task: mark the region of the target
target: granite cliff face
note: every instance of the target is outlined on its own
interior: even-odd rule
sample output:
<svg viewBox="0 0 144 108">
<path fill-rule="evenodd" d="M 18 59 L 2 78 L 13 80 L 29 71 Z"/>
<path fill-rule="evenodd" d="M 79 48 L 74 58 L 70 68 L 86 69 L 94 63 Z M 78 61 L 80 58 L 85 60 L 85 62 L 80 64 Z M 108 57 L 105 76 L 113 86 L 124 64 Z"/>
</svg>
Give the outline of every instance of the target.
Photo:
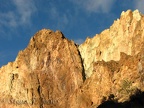
<svg viewBox="0 0 144 108">
<path fill-rule="evenodd" d="M 110 108 L 125 108 L 144 107 L 144 62 L 144 16 L 137 10 L 133 11 L 129 10 L 121 13 L 120 19 L 115 20 L 111 27 L 98 34 L 92 38 L 87 38 L 85 42 L 78 47 L 74 42 L 67 39 L 64 36 L 60 31 L 53 32 L 53 31 L 44 29 L 35 34 L 31 39 L 29 44 L 25 50 L 20 51 L 15 61 L 11 62 L 4 66 L 0 68 L 0 90 L 0 108 Z"/>
<path fill-rule="evenodd" d="M 91 39 L 87 38 L 85 42 L 81 45 L 80 44 L 79 50 L 81 54 L 82 58 L 84 62 L 85 72 L 88 78 L 89 77 L 90 77 L 93 71 L 93 63 L 98 61 L 102 61 L 102 60 L 106 61 L 106 62 L 111 60 L 118 61 L 120 60 L 120 52 L 123 52 L 128 55 L 136 55 L 140 52 L 144 38 L 144 34 L 143 30 L 144 26 L 144 17 L 140 14 L 138 10 L 136 10 L 133 12 L 130 10 L 127 11 L 122 13 L 119 20 L 118 18 L 109 29 L 104 30 L 101 34 L 97 34 L 94 38 Z"/>
<path fill-rule="evenodd" d="M 70 95 L 72 93 L 81 86 L 83 82 L 82 75 L 83 69 L 81 59 L 77 47 L 74 43 L 73 41 L 70 41 L 66 39 L 60 31 L 52 32 L 54 31 L 44 29 L 35 34 L 35 36 L 31 38 L 30 42 L 26 49 L 22 51 L 20 51 L 16 59 L 13 63 L 8 63 L 8 65 L 4 66 L 0 69 L 0 82 L 1 80 L 0 87 L 1 91 L 0 92 L 0 108 L 48 108 L 53 107 L 57 108 L 62 107 L 66 107 L 67 101 L 67 99 Z M 60 104 L 63 103 L 62 105 Z"/>
<path fill-rule="evenodd" d="M 119 20 L 118 18 L 109 29 L 105 30 L 100 34 L 98 34 L 94 37 L 92 39 L 88 38 L 87 38 L 85 42 L 79 46 L 79 50 L 82 58 L 85 72 L 87 78 L 82 87 L 75 93 L 71 99 L 77 100 L 78 101 L 73 103 L 69 106 L 75 106 L 72 108 L 79 107 L 97 107 L 102 103 L 106 101 L 112 101 L 120 103 L 123 103 L 130 100 L 131 96 L 136 94 L 139 92 L 143 92 L 144 88 L 144 84 L 143 80 L 144 76 L 144 69 L 143 71 L 144 63 L 144 27 L 144 18 L 142 14 L 137 10 L 133 12 L 130 10 L 127 11 L 122 13 Z M 73 104 L 75 103 L 80 103 L 78 104 Z M 76 99 L 79 98 L 81 99 Z"/>
</svg>

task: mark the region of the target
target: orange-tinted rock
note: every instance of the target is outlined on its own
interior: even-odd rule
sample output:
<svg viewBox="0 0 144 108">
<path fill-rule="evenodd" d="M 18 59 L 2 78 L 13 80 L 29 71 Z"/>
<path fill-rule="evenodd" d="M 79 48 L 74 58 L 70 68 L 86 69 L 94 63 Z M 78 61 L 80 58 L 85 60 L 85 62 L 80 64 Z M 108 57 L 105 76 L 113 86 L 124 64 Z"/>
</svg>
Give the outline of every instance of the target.
<svg viewBox="0 0 144 108">
<path fill-rule="evenodd" d="M 137 10 L 133 12 L 129 10 L 125 12 L 122 12 L 120 19 L 117 19 L 114 23 L 110 28 L 110 29 L 105 30 L 100 34 L 92 38 L 87 38 L 85 42 L 79 46 L 79 50 L 82 58 L 85 71 L 86 77 L 87 78 L 81 88 L 75 92 L 69 100 L 70 102 L 69 107 L 72 108 L 93 108 L 97 107 L 101 104 L 106 101 L 110 101 L 110 100 L 115 102 L 122 103 L 130 100 L 132 95 L 133 96 L 139 91 L 143 92 L 144 90 L 144 69 L 143 71 L 144 63 L 144 27 L 144 16 L 140 14 Z"/>
<path fill-rule="evenodd" d="M 144 25 L 144 19 L 143 15 L 140 14 L 138 10 L 136 10 L 133 12 L 130 10 L 127 11 L 122 13 L 119 20 L 118 18 L 109 29 L 104 30 L 101 34 L 97 34 L 96 36 L 91 39 L 87 38 L 87 39 L 84 43 L 80 45 L 79 50 L 81 54 L 81 56 L 84 62 L 84 66 L 86 75 L 86 77 L 90 77 L 92 73 L 93 69 L 93 63 L 95 62 L 104 60 L 105 61 L 115 60 L 116 61 L 120 60 L 120 52 L 123 52 L 127 54 L 128 55 L 135 55 L 139 53 L 142 46 L 142 44 L 144 41 L 144 29 L 143 31 Z"/>
<path fill-rule="evenodd" d="M 139 63 L 142 65 L 140 66 L 144 67 L 144 58 L 141 58 L 140 62 L 139 61 L 141 53 L 135 56 L 131 56 L 124 54 L 126 53 L 121 53 L 120 60 L 118 61 L 109 61 L 107 62 L 103 61 L 99 61 L 95 63 L 94 64 L 94 70 L 92 75 L 90 76 L 92 77 L 87 78 L 82 87 L 73 94 L 69 101 L 70 105 L 68 106 L 71 108 L 97 108 L 99 105 L 108 100 L 120 103 L 123 102 L 130 101 L 131 97 L 131 96 L 135 95 L 138 91 L 144 91 L 144 72 L 143 67 L 142 69 L 139 70 Z"/>
<path fill-rule="evenodd" d="M 77 47 L 74 43 L 73 41 L 70 41 L 66 39 L 60 31 L 52 32 L 54 31 L 44 29 L 36 33 L 34 37 L 32 37 L 28 46 L 25 50 L 19 52 L 18 56 L 14 62 L 2 67 L 0 70 L 0 82 L 1 80 L 0 87 L 1 91 L 0 92 L 0 107 L 3 108 L 30 108 L 50 108 L 48 107 L 62 108 L 66 107 L 67 101 L 67 99 L 71 93 L 72 93 L 78 88 L 82 85 L 83 81 L 82 76 L 82 72 L 83 70 L 80 56 Z M 63 105 L 60 104 L 63 103 Z"/>
<path fill-rule="evenodd" d="M 15 61 L 7 64 L 7 65 L 0 68 L 0 90 L 0 108 L 107 108 L 100 105 L 107 101 L 111 101 L 119 103 L 123 103 L 127 102 L 131 100 L 133 96 L 140 92 L 144 95 L 144 28 L 144 16 L 137 10 L 133 12 L 130 10 L 127 11 L 122 13 L 119 20 L 118 18 L 114 23 L 109 29 L 105 30 L 100 34 L 98 34 L 92 38 L 87 38 L 85 42 L 79 46 L 75 45 L 73 41 L 67 40 L 60 31 L 53 32 L 53 31 L 44 29 L 38 32 L 35 36 L 31 38 L 30 42 L 26 49 L 20 51 Z M 142 104 L 144 108 L 144 100 L 142 100 Z M 133 102 L 131 106 L 135 106 Z"/>
</svg>

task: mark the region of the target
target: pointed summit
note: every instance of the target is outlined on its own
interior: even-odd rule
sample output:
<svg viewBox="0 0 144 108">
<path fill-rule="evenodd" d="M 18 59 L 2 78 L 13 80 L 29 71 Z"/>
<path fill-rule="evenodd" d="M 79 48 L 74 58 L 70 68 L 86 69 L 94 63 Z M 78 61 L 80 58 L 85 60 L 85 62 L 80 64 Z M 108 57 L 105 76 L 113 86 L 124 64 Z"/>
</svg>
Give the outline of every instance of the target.
<svg viewBox="0 0 144 108">
<path fill-rule="evenodd" d="M 81 60 L 77 47 L 74 43 L 73 41 L 70 41 L 66 39 L 60 31 L 53 32 L 53 31 L 45 29 L 43 29 L 36 33 L 30 40 L 28 47 L 21 51 L 19 53 L 15 61 L 7 65 L 2 67 L 0 70 L 0 89 L 1 87 L 0 96 L 0 107 L 3 108 L 10 108 L 8 107 L 17 108 L 29 108 L 29 106 L 32 108 L 49 108 L 51 107 L 60 108 L 60 106 L 63 102 L 63 108 L 64 108 L 67 103 L 67 99 L 70 95 L 71 94 L 82 85 L 83 79 L 82 73 L 83 71 Z"/>
<path fill-rule="evenodd" d="M 144 42 L 144 16 L 137 10 L 136 10 L 133 12 L 130 10 L 121 13 L 120 19 L 118 19 L 115 21 L 114 22 L 110 28 L 103 31 L 99 34 L 98 34 L 91 39 L 86 40 L 84 43 L 79 46 L 79 48 L 82 58 L 84 62 L 84 66 L 86 71 L 87 77 L 90 77 L 93 71 L 93 67 L 92 63 L 98 61 L 103 61 L 101 60 L 108 61 L 113 60 L 117 61 L 120 60 L 120 53 L 123 52 L 129 55 L 135 55 L 139 53 L 142 47 L 142 43 Z"/>
</svg>

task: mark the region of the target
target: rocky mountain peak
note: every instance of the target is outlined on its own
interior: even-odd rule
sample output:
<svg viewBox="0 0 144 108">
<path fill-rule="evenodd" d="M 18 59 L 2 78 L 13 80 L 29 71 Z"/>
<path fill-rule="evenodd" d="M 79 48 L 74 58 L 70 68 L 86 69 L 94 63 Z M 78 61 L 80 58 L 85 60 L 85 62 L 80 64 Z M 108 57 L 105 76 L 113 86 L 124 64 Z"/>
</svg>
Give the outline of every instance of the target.
<svg viewBox="0 0 144 108">
<path fill-rule="evenodd" d="M 33 50 L 29 48 L 35 48 L 39 49 L 43 48 L 48 47 L 48 42 L 52 41 L 51 42 L 51 44 L 55 41 L 60 40 L 65 38 L 63 34 L 61 33 L 63 32 L 57 31 L 55 32 L 51 30 L 47 29 L 43 29 L 39 31 L 35 34 L 35 36 L 31 38 L 27 49 Z"/>
<path fill-rule="evenodd" d="M 143 15 L 138 11 L 140 10 L 136 10 L 132 12 L 131 10 L 127 10 L 126 13 L 124 10 L 121 14 L 120 19 L 123 18 L 127 18 L 134 19 L 138 21 L 142 19 L 141 18 Z"/>
<path fill-rule="evenodd" d="M 83 81 L 83 75 L 82 77 L 83 69 L 81 59 L 77 47 L 73 41 L 70 41 L 64 37 L 64 35 L 59 31 L 54 32 L 50 30 L 44 29 L 35 34 L 30 40 L 30 42 L 27 48 L 19 52 L 19 53 L 15 61 L 7 65 L 2 67 L 0 70 L 0 81 L 2 81 L 0 85 L 1 90 L 0 95 L 1 95 L 0 102 L 0 107 L 5 108 L 11 108 L 9 107 L 16 108 L 26 108 L 30 107 L 35 108 L 46 108 L 53 107 L 66 106 L 67 102 L 67 99 L 70 95 L 72 93 L 82 85 Z"/>
<path fill-rule="evenodd" d="M 92 74 L 93 68 L 93 64 L 91 63 L 98 61 L 103 61 L 101 60 L 108 61 L 112 60 L 119 61 L 120 59 L 120 53 L 123 52 L 127 54 L 128 55 L 135 55 L 139 53 L 142 47 L 142 45 L 144 38 L 144 34 L 143 30 L 144 26 L 144 19 L 143 15 L 140 14 L 138 10 L 136 10 L 133 12 L 130 10 L 121 13 L 120 19 L 118 19 L 115 21 L 114 22 L 110 28 L 103 31 L 99 34 L 97 34 L 91 39 L 87 39 L 84 43 L 80 45 L 79 50 L 81 54 L 82 58 L 84 62 L 84 66 L 86 73 L 87 77 L 91 77 L 89 76 Z"/>
<path fill-rule="evenodd" d="M 131 108 L 138 107 L 136 108 L 144 107 L 144 100 L 143 102 L 144 94 L 144 49 L 144 16 L 137 10 L 133 11 L 129 10 L 125 12 L 121 12 L 120 19 L 116 19 L 110 28 L 103 31 L 99 34 L 97 34 L 92 38 L 87 38 L 85 42 L 78 46 L 72 41 L 68 40 L 59 30 L 55 32 L 47 29 L 43 29 L 38 32 L 31 38 L 27 48 L 19 52 L 14 62 L 11 62 L 4 66 L 0 68 L 0 108 L 112 108 L 110 107 L 117 108 Z"/>
</svg>

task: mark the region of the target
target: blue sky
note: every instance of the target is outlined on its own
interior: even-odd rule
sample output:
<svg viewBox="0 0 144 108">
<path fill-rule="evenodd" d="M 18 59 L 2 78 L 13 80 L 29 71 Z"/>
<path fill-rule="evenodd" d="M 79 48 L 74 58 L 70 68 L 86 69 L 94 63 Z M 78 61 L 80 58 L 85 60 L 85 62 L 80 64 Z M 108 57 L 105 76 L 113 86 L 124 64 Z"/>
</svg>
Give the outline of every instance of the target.
<svg viewBox="0 0 144 108">
<path fill-rule="evenodd" d="M 62 31 L 65 36 L 66 37 L 71 40 L 73 40 L 77 43 L 82 43 L 86 38 L 87 36 L 92 37 L 96 34 L 98 34 L 105 29 L 110 27 L 112 25 L 113 21 L 120 17 L 121 12 L 130 9 L 132 10 L 139 9 L 141 13 L 144 13 L 144 0 L 0 0 L 0 67 L 6 64 L 11 61 L 14 61 L 19 51 L 24 49 L 27 45 L 28 44 L 31 37 L 38 31 L 44 28 L 50 29 L 54 31 L 58 30 Z"/>
</svg>

